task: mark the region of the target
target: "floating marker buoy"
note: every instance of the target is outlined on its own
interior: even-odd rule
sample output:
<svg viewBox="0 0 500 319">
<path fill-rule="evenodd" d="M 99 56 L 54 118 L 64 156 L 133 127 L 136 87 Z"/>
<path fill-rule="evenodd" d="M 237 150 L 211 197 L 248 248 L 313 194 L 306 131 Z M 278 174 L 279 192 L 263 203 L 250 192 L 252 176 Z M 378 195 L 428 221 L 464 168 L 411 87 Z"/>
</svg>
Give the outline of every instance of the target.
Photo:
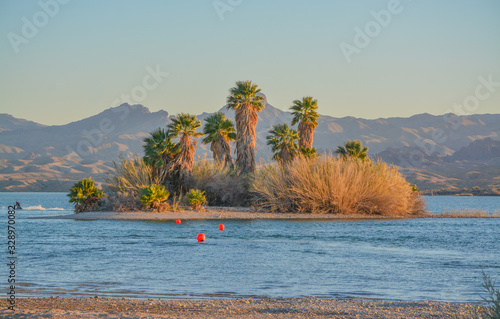
<svg viewBox="0 0 500 319">
<path fill-rule="evenodd" d="M 180 224 L 181 222 L 180 218 L 179 220 L 178 218 L 176 221 L 177 224 Z"/>
<path fill-rule="evenodd" d="M 198 243 L 199 242 L 205 242 L 206 237 L 204 233 L 199 233 L 197 236 Z"/>
<path fill-rule="evenodd" d="M 219 231 L 224 231 L 225 227 L 224 224 L 220 224 L 219 227 Z"/>
</svg>

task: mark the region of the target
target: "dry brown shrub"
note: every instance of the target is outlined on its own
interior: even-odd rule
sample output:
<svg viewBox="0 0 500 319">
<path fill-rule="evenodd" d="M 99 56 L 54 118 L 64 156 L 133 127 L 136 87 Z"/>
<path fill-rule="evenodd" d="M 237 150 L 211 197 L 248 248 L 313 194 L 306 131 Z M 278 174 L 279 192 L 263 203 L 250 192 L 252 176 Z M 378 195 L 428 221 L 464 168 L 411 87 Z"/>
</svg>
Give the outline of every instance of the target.
<svg viewBox="0 0 500 319">
<path fill-rule="evenodd" d="M 424 201 L 412 189 L 410 185 L 399 172 L 397 167 L 390 166 L 382 162 L 372 162 L 353 159 L 342 160 L 329 155 L 324 155 L 315 159 L 297 158 L 290 165 L 268 164 L 263 166 L 255 175 L 250 187 L 255 200 L 254 205 L 257 209 L 276 212 L 359 214 L 372 214 L 398 216 L 403 216 L 424 212 Z"/>
<path fill-rule="evenodd" d="M 246 186 L 246 177 L 238 174 L 236 170 L 225 167 L 223 163 L 214 163 L 206 159 L 202 159 L 195 163 L 191 172 L 191 177 L 189 183 L 189 188 L 199 189 L 205 191 L 208 206 L 246 206 L 248 193 Z"/>
</svg>

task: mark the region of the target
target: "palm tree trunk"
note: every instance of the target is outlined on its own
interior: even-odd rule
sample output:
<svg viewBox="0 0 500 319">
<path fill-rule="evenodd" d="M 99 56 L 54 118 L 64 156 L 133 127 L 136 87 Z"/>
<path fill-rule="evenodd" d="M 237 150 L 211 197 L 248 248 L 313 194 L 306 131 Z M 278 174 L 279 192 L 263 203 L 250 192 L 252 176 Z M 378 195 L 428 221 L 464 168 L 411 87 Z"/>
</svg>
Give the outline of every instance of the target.
<svg viewBox="0 0 500 319">
<path fill-rule="evenodd" d="M 292 155 L 288 147 L 287 146 L 283 146 L 281 150 L 281 159 L 283 164 L 290 163 L 293 159 Z"/>
<path fill-rule="evenodd" d="M 172 183 L 173 191 L 177 192 L 180 191 L 186 187 L 188 179 L 194 163 L 195 147 L 196 149 L 197 142 L 192 140 L 188 135 L 182 134 L 180 138 L 179 143 L 181 147 L 181 151 L 177 154 L 175 158 L 171 163 L 168 170 L 169 174 L 169 181 L 166 179 L 164 183 L 166 187 L 169 187 L 168 182 Z"/>
<path fill-rule="evenodd" d="M 187 135 L 183 134 L 180 139 L 181 151 L 179 154 L 178 160 L 177 162 L 179 165 L 180 170 L 189 173 L 192 169 L 194 162 L 195 149 L 197 144 L 197 142 L 190 139 Z"/>
<path fill-rule="evenodd" d="M 313 141 L 314 127 L 311 125 L 302 121 L 299 124 L 298 128 L 299 142 L 299 147 L 307 149 L 308 148 L 312 149 Z"/>
<path fill-rule="evenodd" d="M 231 156 L 231 147 L 229 143 L 224 137 L 222 134 L 219 134 L 218 141 L 220 141 L 220 158 L 224 163 L 224 167 L 228 168 L 233 169 L 233 164 Z"/>
<path fill-rule="evenodd" d="M 222 147 L 220 141 L 220 139 L 218 139 L 212 142 L 211 143 L 210 150 L 211 148 L 213 158 L 215 163 L 220 163 L 222 159 Z"/>
<path fill-rule="evenodd" d="M 243 103 L 242 107 L 236 108 L 235 115 L 237 133 L 236 146 L 237 156 L 236 163 L 241 173 L 253 173 L 255 170 L 255 150 L 256 132 L 255 132 L 258 119 L 257 111 L 248 103 Z"/>
<path fill-rule="evenodd" d="M 231 156 L 231 147 L 229 143 L 222 134 L 219 134 L 218 139 L 211 143 L 211 149 L 214 160 L 218 164 L 222 163 L 226 167 L 232 169 L 234 168 Z"/>
</svg>

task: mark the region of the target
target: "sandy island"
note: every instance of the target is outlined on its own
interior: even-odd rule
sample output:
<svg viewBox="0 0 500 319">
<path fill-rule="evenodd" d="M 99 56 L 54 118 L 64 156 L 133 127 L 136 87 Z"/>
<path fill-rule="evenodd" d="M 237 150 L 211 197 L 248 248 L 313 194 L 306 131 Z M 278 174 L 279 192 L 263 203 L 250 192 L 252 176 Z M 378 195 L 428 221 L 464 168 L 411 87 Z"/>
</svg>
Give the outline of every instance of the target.
<svg viewBox="0 0 500 319">
<path fill-rule="evenodd" d="M 470 318 L 472 313 L 481 308 L 476 305 L 432 301 L 412 302 L 372 300 L 354 300 L 350 299 L 340 300 L 312 298 L 260 299 L 255 298 L 228 300 L 221 299 L 209 300 L 149 300 L 115 299 L 94 297 L 90 298 L 22 298 L 17 300 L 15 312 L 7 309 L 7 299 L 1 299 L 0 318 L 125 318 L 258 318 L 458 318 Z"/>
<path fill-rule="evenodd" d="M 396 219 L 419 218 L 431 218 L 437 216 L 432 214 L 424 214 L 408 216 L 365 215 L 361 214 L 355 215 L 329 214 L 293 213 L 280 213 L 258 212 L 249 208 L 229 207 L 207 207 L 205 211 L 182 210 L 178 211 L 169 211 L 160 213 L 152 212 L 84 212 L 76 214 L 40 217 L 30 217 L 34 219 L 63 219 L 86 220 L 174 220 L 178 219 L 185 220 L 235 220 L 239 219 L 248 220 L 264 219 L 271 220 L 353 220 L 376 219 Z"/>
</svg>

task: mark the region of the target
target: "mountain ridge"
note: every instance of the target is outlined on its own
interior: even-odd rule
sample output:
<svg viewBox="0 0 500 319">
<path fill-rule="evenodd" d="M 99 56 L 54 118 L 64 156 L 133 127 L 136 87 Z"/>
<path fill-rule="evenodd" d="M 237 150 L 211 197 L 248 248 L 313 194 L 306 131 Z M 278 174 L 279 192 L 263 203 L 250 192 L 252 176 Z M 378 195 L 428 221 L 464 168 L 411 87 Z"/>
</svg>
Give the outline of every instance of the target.
<svg viewBox="0 0 500 319">
<path fill-rule="evenodd" d="M 132 153 L 142 153 L 142 139 L 158 127 L 165 127 L 171 120 L 171 115 L 163 110 L 152 112 L 145 106 L 124 103 L 89 117 L 62 125 L 47 126 L 5 114 L 0 114 L 0 190 L 6 191 L 25 190 L 63 190 L 54 186 L 53 180 L 63 181 L 64 187 L 78 179 L 92 175 L 101 180 L 104 172 L 112 166 L 112 161 L 117 159 L 120 152 L 129 157 Z M 320 153 L 333 151 L 349 139 L 360 139 L 369 149 L 369 154 L 374 158 L 378 157 L 388 162 L 402 167 L 402 171 L 410 169 L 414 172 L 420 170 L 419 176 L 437 174 L 445 165 L 449 168 L 460 161 L 453 159 L 452 155 L 472 142 L 486 139 L 499 140 L 500 114 L 478 114 L 459 116 L 453 114 L 435 115 L 423 113 L 404 118 L 400 117 L 366 119 L 347 116 L 342 118 L 321 115 L 314 136 L 314 146 Z M 267 161 L 273 156 L 266 142 L 266 136 L 273 125 L 284 122 L 291 123 L 292 113 L 274 107 L 265 100 L 266 108 L 260 112 L 257 127 L 257 159 Z M 482 165 L 499 169 L 494 158 L 462 159 L 462 167 L 476 168 Z M 456 178 L 443 176 L 444 181 L 433 185 L 439 187 L 461 185 Z M 196 155 L 211 157 L 210 147 L 199 142 Z M 484 186 L 500 185 L 498 180 L 485 178 Z M 219 111 L 234 119 L 234 112 L 223 106 Z M 202 121 L 213 113 L 205 112 L 197 116 Z M 422 160 L 410 159 L 417 154 Z M 478 144 L 481 149 L 483 144 Z"/>
</svg>

